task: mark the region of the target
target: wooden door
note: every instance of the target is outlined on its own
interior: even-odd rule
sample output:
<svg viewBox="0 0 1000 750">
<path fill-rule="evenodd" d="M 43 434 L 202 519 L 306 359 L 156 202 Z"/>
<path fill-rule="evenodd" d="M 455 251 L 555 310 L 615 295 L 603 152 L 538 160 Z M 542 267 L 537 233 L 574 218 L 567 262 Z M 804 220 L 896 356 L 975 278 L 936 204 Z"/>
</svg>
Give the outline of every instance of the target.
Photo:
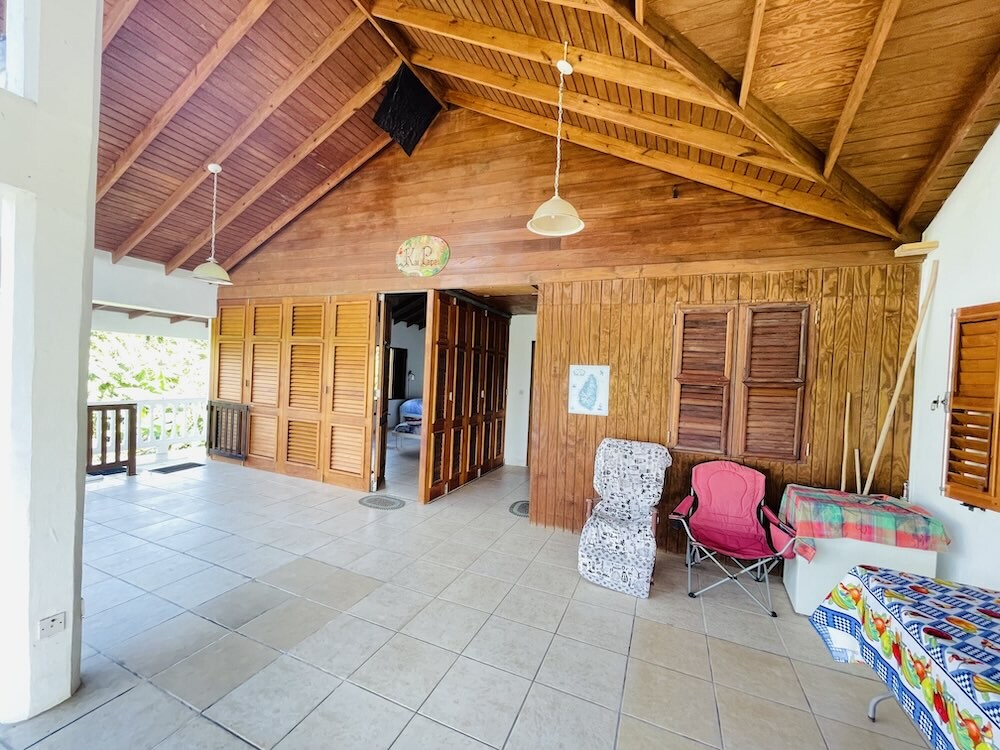
<svg viewBox="0 0 1000 750">
<path fill-rule="evenodd" d="M 321 479 L 323 475 L 321 452 L 323 413 L 323 366 L 325 350 L 327 305 L 323 299 L 290 299 L 284 305 L 285 333 L 283 340 L 283 379 L 281 391 L 281 456 L 285 473 L 312 479 Z"/>
<path fill-rule="evenodd" d="M 244 396 L 244 341 L 246 305 L 241 302 L 236 304 L 220 304 L 217 317 L 213 320 L 212 337 L 212 354 L 210 378 L 210 399 L 242 404 Z"/>
<path fill-rule="evenodd" d="M 278 469 L 280 461 L 279 438 L 281 434 L 280 415 L 281 410 L 282 336 L 283 305 L 281 300 L 254 300 L 247 306 L 243 401 L 250 405 L 247 465 L 273 470 Z"/>
<path fill-rule="evenodd" d="M 505 318 L 487 313 L 486 318 L 486 350 L 484 366 L 484 424 L 483 471 L 490 471 L 503 465 L 507 390 L 507 361 L 509 338 L 509 321 Z"/>
<path fill-rule="evenodd" d="M 376 344 L 374 372 L 375 372 L 372 459 L 370 491 L 377 491 L 385 479 L 387 439 L 389 412 L 389 349 L 392 323 L 388 301 L 385 294 L 379 294 L 376 307 Z"/>
<path fill-rule="evenodd" d="M 329 380 L 325 389 L 322 451 L 323 449 L 323 480 L 363 490 L 370 486 L 374 371 L 376 302 L 374 295 L 333 297 L 330 303 L 328 317 L 327 371 Z"/>
<path fill-rule="evenodd" d="M 430 383 L 429 402 L 425 401 L 424 408 L 422 458 L 424 469 L 421 475 L 421 500 L 425 502 L 436 498 L 446 493 L 451 477 L 454 406 L 455 339 L 457 334 L 458 310 L 455 298 L 438 293 L 432 293 L 432 303 L 433 313 L 428 318 L 429 367 L 425 367 L 425 377 Z"/>
</svg>

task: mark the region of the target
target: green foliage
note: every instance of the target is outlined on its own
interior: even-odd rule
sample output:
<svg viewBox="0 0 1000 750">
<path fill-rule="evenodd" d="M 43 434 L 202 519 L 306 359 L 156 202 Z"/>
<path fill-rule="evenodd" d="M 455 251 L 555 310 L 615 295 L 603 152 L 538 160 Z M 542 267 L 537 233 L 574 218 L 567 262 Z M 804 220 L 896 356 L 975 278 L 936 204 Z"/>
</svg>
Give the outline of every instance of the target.
<svg viewBox="0 0 1000 750">
<path fill-rule="evenodd" d="M 209 343 L 201 340 L 97 331 L 91 331 L 90 360 L 88 382 L 88 401 L 98 401 L 163 397 L 208 397 Z"/>
</svg>

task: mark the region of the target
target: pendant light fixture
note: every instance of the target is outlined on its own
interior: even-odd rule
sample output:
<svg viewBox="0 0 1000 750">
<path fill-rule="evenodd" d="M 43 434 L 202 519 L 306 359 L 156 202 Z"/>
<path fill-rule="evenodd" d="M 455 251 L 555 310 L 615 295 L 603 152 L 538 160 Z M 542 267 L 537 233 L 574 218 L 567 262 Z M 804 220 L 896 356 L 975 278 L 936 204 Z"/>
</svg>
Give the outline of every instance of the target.
<svg viewBox="0 0 1000 750">
<path fill-rule="evenodd" d="M 220 285 L 232 285 L 232 281 L 226 271 L 217 261 L 215 257 L 217 197 L 218 176 L 222 169 L 221 165 L 214 163 L 207 165 L 207 169 L 213 177 L 212 214 L 211 237 L 211 248 L 210 257 L 204 262 L 195 268 L 193 272 L 193 277 L 211 284 Z"/>
<path fill-rule="evenodd" d="M 556 161 L 554 183 L 554 193 L 552 197 L 540 205 L 527 225 L 528 229 L 535 234 L 551 237 L 560 237 L 576 234 L 584 228 L 584 224 L 575 208 L 559 195 L 559 181 L 561 165 L 561 136 L 563 121 L 563 96 L 565 85 L 565 76 L 572 74 L 573 68 L 568 59 L 568 42 L 564 42 L 564 57 L 555 63 L 559 73 Z"/>
</svg>

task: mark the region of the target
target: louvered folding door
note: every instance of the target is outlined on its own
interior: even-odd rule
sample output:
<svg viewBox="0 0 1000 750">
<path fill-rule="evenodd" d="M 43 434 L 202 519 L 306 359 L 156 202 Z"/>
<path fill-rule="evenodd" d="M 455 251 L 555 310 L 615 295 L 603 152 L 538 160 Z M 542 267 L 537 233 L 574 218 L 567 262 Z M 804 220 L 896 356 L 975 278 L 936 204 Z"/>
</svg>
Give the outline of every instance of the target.
<svg viewBox="0 0 1000 750">
<path fill-rule="evenodd" d="M 997 424 L 1000 402 L 1000 303 L 959 309 L 955 320 L 953 366 L 949 414 L 949 427 L 945 474 L 945 495 L 975 506 L 1000 510 L 1000 437 Z"/>
<path fill-rule="evenodd" d="M 323 463 L 321 458 L 323 375 L 326 305 L 323 300 L 290 300 L 285 306 L 284 360 L 286 364 L 282 394 L 282 436 L 284 469 L 286 473 L 313 479 L 321 479 L 323 475 Z"/>
<path fill-rule="evenodd" d="M 282 335 L 283 305 L 281 300 L 261 300 L 251 302 L 248 306 L 246 322 L 247 332 L 245 355 L 244 402 L 250 405 L 248 449 L 247 465 L 267 469 L 277 469 L 279 463 L 281 436 L 280 429 L 282 357 Z"/>
<path fill-rule="evenodd" d="M 432 500 L 446 493 L 452 474 L 452 445 L 454 426 L 455 341 L 457 334 L 459 309 L 454 298 L 435 292 L 432 296 L 433 313 L 428 323 L 431 333 L 430 339 L 432 347 L 430 403 L 424 406 L 424 429 L 427 435 L 427 446 L 426 467 L 421 496 L 425 500 Z"/>
</svg>

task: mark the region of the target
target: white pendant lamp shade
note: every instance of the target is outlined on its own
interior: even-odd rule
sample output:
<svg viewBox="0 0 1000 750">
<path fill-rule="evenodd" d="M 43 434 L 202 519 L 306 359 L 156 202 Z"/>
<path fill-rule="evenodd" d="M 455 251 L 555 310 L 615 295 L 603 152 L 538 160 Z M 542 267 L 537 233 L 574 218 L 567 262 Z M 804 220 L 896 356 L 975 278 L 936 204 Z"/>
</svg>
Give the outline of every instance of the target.
<svg viewBox="0 0 1000 750">
<path fill-rule="evenodd" d="M 540 205 L 527 225 L 528 230 L 541 236 L 554 237 L 568 236 L 578 233 L 585 227 L 575 207 L 559 195 L 559 181 L 561 166 L 561 136 L 563 117 L 563 95 L 566 75 L 572 74 L 573 69 L 568 60 L 568 42 L 564 42 L 564 57 L 556 63 L 559 74 L 558 112 L 555 174 L 553 196 Z"/>
<path fill-rule="evenodd" d="M 193 270 L 193 277 L 214 285 L 233 285 L 227 271 L 215 260 L 216 221 L 218 176 L 222 169 L 221 165 L 213 163 L 208 165 L 207 169 L 213 176 L 212 224 L 211 229 L 211 253 L 208 259 Z"/>
</svg>

